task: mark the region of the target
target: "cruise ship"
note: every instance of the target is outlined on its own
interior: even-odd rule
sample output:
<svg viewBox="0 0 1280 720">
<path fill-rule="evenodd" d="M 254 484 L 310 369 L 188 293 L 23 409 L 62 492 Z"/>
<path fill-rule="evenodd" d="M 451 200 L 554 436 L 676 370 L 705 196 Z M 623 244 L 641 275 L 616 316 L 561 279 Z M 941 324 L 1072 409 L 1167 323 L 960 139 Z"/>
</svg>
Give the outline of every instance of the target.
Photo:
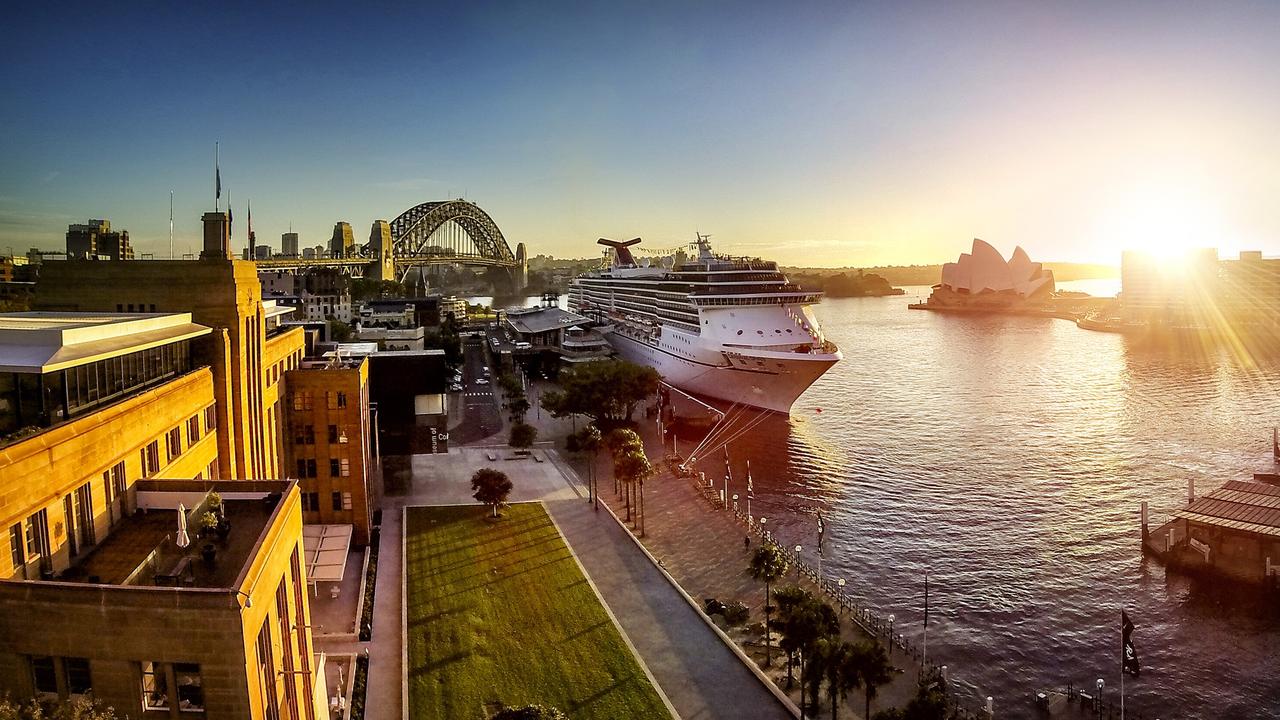
<svg viewBox="0 0 1280 720">
<path fill-rule="evenodd" d="M 647 259 L 637 262 L 630 248 L 640 242 L 639 238 L 623 242 L 601 239 L 598 243 L 609 248 L 607 261 L 601 269 L 575 278 L 569 290 L 569 308 L 603 323 L 602 331 L 622 358 L 654 367 L 668 383 L 690 393 L 788 414 L 796 398 L 842 357 L 837 346 L 825 338 L 810 306 L 820 301 L 822 293 L 806 291 L 786 279 L 774 262 L 751 258 L 731 257 L 713 252 L 707 235 L 699 234 L 691 247 L 697 255 L 677 264 L 668 259 L 655 264 Z"/>
</svg>

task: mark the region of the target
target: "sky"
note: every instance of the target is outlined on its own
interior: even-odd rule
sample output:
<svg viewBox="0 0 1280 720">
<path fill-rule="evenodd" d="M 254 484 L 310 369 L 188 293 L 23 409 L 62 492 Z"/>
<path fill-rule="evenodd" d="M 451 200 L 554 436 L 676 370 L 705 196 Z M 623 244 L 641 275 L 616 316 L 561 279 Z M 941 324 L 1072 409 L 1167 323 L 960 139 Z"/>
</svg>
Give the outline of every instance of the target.
<svg viewBox="0 0 1280 720">
<path fill-rule="evenodd" d="M 595 256 L 597 237 L 644 237 L 646 247 L 675 247 L 708 232 L 719 250 L 814 266 L 921 264 L 952 260 L 979 236 L 1007 254 L 1021 244 L 1035 260 L 1117 263 L 1121 250 L 1206 246 L 1280 253 L 1280 3 L 1080 3 L 478 3 L 119 4 L 25 3 L 7 9 L 0 45 L 0 251 L 63 247 L 66 224 L 101 217 L 128 231 L 139 253 L 169 254 L 169 192 L 174 192 L 176 254 L 199 250 L 199 216 L 213 207 L 214 144 L 218 141 L 224 196 L 233 202 L 240 245 L 249 202 L 259 242 L 275 245 L 291 225 L 306 246 L 326 242 L 336 221 L 349 221 L 362 241 L 374 219 L 391 219 L 420 202 L 465 197 L 489 212 L 512 245 L 524 241 L 531 255 Z"/>
</svg>

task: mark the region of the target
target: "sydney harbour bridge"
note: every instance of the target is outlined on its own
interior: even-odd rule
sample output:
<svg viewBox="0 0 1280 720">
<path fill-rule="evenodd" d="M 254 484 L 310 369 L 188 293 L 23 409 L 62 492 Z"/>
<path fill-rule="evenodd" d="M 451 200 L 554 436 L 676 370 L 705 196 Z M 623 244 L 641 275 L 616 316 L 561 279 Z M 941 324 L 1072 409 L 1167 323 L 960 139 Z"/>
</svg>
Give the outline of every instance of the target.
<svg viewBox="0 0 1280 720">
<path fill-rule="evenodd" d="M 319 268 L 331 268 L 353 277 L 403 281 L 410 272 L 434 266 L 466 266 L 492 268 L 503 271 L 514 289 L 524 288 L 527 274 L 527 265 L 524 245 L 520 243 L 513 252 L 499 228 L 490 216 L 476 204 L 459 199 L 421 203 L 407 210 L 391 221 L 380 220 L 373 222 L 367 243 L 356 244 L 349 224 L 338 223 L 322 257 L 280 256 L 255 261 L 259 269 L 298 272 Z"/>
</svg>

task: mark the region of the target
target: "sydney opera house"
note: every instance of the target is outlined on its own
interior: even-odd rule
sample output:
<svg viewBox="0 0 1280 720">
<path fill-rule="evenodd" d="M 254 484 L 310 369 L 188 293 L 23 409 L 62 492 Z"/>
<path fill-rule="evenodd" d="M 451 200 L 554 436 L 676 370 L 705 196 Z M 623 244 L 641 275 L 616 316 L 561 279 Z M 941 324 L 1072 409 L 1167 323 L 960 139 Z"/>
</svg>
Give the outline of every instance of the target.
<svg viewBox="0 0 1280 720">
<path fill-rule="evenodd" d="M 961 254 L 957 262 L 943 265 L 941 282 L 934 286 L 927 305 L 960 308 L 981 308 L 1004 309 L 1045 300 L 1055 291 L 1053 274 L 1039 263 L 1032 262 L 1024 250 L 1018 246 L 1007 262 L 991 244 L 975 238 L 970 252 Z"/>
</svg>

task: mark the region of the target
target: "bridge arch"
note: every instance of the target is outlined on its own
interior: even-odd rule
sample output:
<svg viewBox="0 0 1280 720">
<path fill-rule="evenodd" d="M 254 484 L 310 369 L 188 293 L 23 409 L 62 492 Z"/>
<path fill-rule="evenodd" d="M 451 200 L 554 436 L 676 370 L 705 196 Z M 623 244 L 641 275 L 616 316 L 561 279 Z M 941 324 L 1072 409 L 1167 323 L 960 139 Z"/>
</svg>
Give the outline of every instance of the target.
<svg viewBox="0 0 1280 720">
<path fill-rule="evenodd" d="M 443 261 L 506 267 L 516 267 L 517 260 L 501 231 L 489 215 L 476 204 L 460 199 L 422 203 L 405 211 L 390 223 L 393 251 L 397 263 L 414 264 Z M 451 222 L 460 228 L 463 233 L 443 233 L 433 240 L 432 236 Z"/>
</svg>

